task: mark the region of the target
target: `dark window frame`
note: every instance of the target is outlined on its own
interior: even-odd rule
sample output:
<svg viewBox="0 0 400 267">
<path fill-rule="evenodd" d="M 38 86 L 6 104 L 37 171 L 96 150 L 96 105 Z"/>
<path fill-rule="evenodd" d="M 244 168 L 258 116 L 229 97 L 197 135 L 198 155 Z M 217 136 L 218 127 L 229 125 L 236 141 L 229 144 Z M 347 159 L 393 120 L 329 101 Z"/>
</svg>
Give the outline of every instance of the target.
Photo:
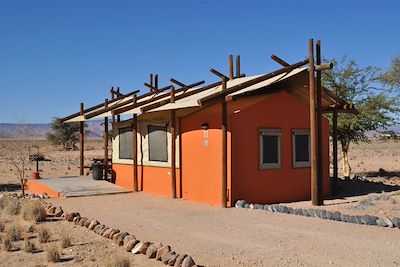
<svg viewBox="0 0 400 267">
<path fill-rule="evenodd" d="M 311 166 L 311 157 L 310 130 L 308 129 L 292 129 L 292 160 L 293 168 L 307 168 Z M 308 138 L 308 161 L 298 161 L 296 157 L 296 136 L 299 136 L 297 135 L 307 136 Z"/>
<path fill-rule="evenodd" d="M 281 136 L 282 134 L 280 129 L 275 129 L 261 128 L 263 129 L 259 129 L 259 167 L 261 170 L 276 169 L 280 169 L 281 167 Z M 275 163 L 264 163 L 264 136 L 273 136 L 277 137 L 277 162 Z"/>
</svg>

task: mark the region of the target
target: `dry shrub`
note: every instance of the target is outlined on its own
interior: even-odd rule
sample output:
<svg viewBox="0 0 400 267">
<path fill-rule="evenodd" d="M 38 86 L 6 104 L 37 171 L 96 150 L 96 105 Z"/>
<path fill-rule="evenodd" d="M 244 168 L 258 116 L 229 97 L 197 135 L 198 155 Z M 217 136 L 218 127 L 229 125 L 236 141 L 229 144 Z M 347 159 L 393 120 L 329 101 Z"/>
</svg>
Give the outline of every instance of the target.
<svg viewBox="0 0 400 267">
<path fill-rule="evenodd" d="M 2 220 L 0 220 L 0 232 L 4 232 L 5 228 L 5 222 Z"/>
<path fill-rule="evenodd" d="M 125 257 L 127 256 L 120 255 L 116 255 L 114 256 L 106 262 L 105 266 L 108 267 L 130 267 L 131 265 L 129 258 Z"/>
<path fill-rule="evenodd" d="M 12 249 L 12 241 L 9 236 L 6 236 L 3 241 L 3 247 L 5 251 L 11 251 Z"/>
<path fill-rule="evenodd" d="M 6 205 L 5 208 L 6 212 L 10 215 L 17 215 L 19 214 L 21 209 L 21 205 L 18 200 L 14 199 L 10 199 L 6 201 Z"/>
<path fill-rule="evenodd" d="M 24 239 L 24 251 L 28 253 L 34 253 L 36 250 L 34 243 L 30 241 L 28 236 L 27 235 Z"/>
<path fill-rule="evenodd" d="M 26 202 L 23 208 L 22 215 L 25 220 L 28 220 L 36 222 L 42 222 L 46 220 L 46 211 L 45 209 L 39 201 L 36 201 L 32 202 Z"/>
<path fill-rule="evenodd" d="M 69 234 L 65 232 L 64 231 L 61 235 L 61 248 L 66 248 L 71 246 L 72 242 L 71 238 Z"/>
<path fill-rule="evenodd" d="M 47 252 L 47 258 L 48 262 L 53 262 L 53 263 L 61 261 L 60 260 L 60 254 L 58 248 L 56 246 L 52 245 L 53 246 L 49 246 Z"/>
<path fill-rule="evenodd" d="M 36 225 L 35 224 L 31 224 L 26 230 L 27 233 L 34 233 L 36 229 Z"/>
<path fill-rule="evenodd" d="M 38 239 L 40 243 L 47 243 L 49 241 L 50 237 L 50 233 L 49 231 L 46 227 L 42 226 L 43 227 L 38 228 Z"/>
<path fill-rule="evenodd" d="M 14 224 L 8 229 L 6 237 L 7 236 L 12 241 L 19 241 L 21 239 L 21 235 L 22 231 L 20 225 L 16 224 Z"/>
</svg>

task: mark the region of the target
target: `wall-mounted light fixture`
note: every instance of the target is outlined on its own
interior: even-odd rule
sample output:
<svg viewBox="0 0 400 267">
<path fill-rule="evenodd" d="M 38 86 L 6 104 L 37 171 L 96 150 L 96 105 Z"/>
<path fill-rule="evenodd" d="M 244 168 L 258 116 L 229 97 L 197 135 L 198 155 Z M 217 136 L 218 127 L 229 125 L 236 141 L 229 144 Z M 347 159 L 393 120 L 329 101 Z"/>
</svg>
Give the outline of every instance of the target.
<svg viewBox="0 0 400 267">
<path fill-rule="evenodd" d="M 201 128 L 204 130 L 208 130 L 209 128 L 209 124 L 207 123 L 203 123 L 202 125 L 201 123 Z"/>
</svg>

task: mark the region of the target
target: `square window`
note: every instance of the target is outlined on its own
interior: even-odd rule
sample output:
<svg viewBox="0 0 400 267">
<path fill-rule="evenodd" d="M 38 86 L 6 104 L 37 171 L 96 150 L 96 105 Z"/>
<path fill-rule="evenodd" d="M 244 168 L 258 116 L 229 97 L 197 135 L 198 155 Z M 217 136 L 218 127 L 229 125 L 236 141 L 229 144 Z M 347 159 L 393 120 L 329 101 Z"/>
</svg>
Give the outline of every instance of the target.
<svg viewBox="0 0 400 267">
<path fill-rule="evenodd" d="M 119 131 L 119 159 L 133 159 L 133 141 L 132 128 L 130 127 L 126 127 L 124 128 L 120 128 Z"/>
<path fill-rule="evenodd" d="M 168 162 L 167 133 L 167 128 L 162 126 L 157 126 L 149 125 L 148 128 L 148 135 L 149 157 L 149 161 L 151 161 Z"/>
<path fill-rule="evenodd" d="M 281 134 L 280 130 L 270 129 L 261 129 L 260 132 L 260 169 L 271 169 L 280 168 L 281 163 L 280 156 L 280 138 Z"/>
<path fill-rule="evenodd" d="M 310 167 L 310 135 L 309 130 L 293 130 L 292 134 L 293 152 L 293 167 L 297 168 L 304 167 Z"/>
</svg>

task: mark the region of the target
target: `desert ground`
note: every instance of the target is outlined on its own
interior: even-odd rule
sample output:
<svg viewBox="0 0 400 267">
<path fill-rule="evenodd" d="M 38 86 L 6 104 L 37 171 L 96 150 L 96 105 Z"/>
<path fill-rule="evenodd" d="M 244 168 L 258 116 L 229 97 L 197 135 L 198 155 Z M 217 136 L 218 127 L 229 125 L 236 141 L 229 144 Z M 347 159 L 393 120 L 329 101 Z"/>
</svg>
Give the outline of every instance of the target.
<svg viewBox="0 0 400 267">
<path fill-rule="evenodd" d="M 103 223 L 135 235 L 138 239 L 170 245 L 178 252 L 191 255 L 198 264 L 206 266 L 394 266 L 400 265 L 400 230 L 396 228 L 386 228 L 367 226 L 247 209 L 223 209 L 182 200 L 178 200 L 142 193 L 128 193 L 124 194 L 47 200 L 71 212 L 76 210 L 84 216 L 97 219 Z M 338 196 L 332 196 L 326 200 L 323 209 L 342 212 L 346 214 L 365 214 L 392 217 L 400 217 L 400 167 L 400 141 L 390 140 L 375 140 L 371 142 L 351 146 L 350 157 L 353 175 L 352 179 L 339 180 Z M 107 259 L 115 256 L 128 254 L 133 266 L 164 266 L 162 263 L 147 259 L 142 255 L 135 255 L 125 252 L 119 247 L 93 233 L 63 221 L 51 221 L 43 223 L 51 230 L 54 244 L 58 242 L 60 232 L 70 231 L 74 245 L 61 251 L 63 261 L 53 265 L 90 266 L 103 266 Z M 15 169 L 10 162 L 9 158 L 18 155 L 18 147 L 30 145 L 32 153 L 41 152 L 51 161 L 40 163 L 41 174 L 44 178 L 78 174 L 79 151 L 62 151 L 45 141 L 0 141 L 0 182 L 2 191 L 18 192 L 18 182 L 16 178 Z M 45 251 L 32 254 L 20 250 L 8 252 L 0 249 L 0 261 L 9 266 L 53 266 L 46 260 Z M 91 159 L 103 155 L 102 141 L 87 141 L 85 156 L 86 163 L 90 163 Z M 305 208 L 311 206 L 309 201 L 284 204 L 284 205 Z M 26 167 L 28 175 L 36 166 L 31 164 Z M 10 222 L 15 219 L 8 217 L 2 213 L 2 219 Z M 22 245 L 16 242 L 17 249 Z M 46 243 L 42 249 L 46 250 Z"/>
</svg>

